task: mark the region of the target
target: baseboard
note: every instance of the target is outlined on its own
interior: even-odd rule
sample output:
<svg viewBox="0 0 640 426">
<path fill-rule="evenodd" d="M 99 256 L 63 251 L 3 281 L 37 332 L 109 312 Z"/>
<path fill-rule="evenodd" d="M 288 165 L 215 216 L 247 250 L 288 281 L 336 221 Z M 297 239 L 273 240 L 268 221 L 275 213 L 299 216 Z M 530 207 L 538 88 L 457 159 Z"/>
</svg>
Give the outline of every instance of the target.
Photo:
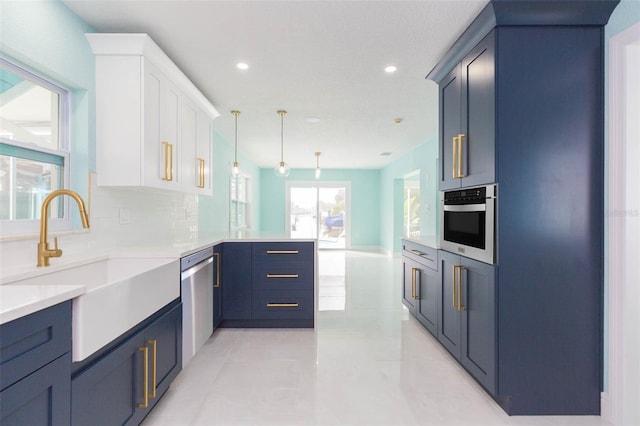
<svg viewBox="0 0 640 426">
<path fill-rule="evenodd" d="M 614 413 L 612 401 L 609 393 L 605 392 L 601 392 L 601 418 L 605 421 L 611 424 L 615 424 Z"/>
</svg>

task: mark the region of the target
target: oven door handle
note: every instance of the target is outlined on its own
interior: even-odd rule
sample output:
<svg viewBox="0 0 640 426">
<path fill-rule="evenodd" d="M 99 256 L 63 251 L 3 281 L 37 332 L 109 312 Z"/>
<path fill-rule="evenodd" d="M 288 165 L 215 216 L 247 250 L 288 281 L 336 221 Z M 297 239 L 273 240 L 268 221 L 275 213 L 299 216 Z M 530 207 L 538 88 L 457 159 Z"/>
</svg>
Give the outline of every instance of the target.
<svg viewBox="0 0 640 426">
<path fill-rule="evenodd" d="M 465 204 L 461 205 L 444 205 L 443 209 L 444 211 L 461 212 L 469 212 L 486 211 L 486 204 Z"/>
</svg>

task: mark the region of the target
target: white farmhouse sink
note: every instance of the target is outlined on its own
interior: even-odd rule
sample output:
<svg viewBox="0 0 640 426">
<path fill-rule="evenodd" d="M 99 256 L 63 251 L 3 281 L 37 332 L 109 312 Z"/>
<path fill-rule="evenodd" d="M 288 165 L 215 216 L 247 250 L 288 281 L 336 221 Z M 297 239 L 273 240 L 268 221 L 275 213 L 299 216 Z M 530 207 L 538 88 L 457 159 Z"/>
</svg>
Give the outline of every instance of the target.
<svg viewBox="0 0 640 426">
<path fill-rule="evenodd" d="M 180 268 L 178 259 L 162 258 L 110 258 L 27 279 L 19 283 L 26 285 L 84 285 L 87 292 L 73 299 L 72 336 L 72 358 L 74 362 L 83 360 L 173 300 L 180 296 Z"/>
</svg>

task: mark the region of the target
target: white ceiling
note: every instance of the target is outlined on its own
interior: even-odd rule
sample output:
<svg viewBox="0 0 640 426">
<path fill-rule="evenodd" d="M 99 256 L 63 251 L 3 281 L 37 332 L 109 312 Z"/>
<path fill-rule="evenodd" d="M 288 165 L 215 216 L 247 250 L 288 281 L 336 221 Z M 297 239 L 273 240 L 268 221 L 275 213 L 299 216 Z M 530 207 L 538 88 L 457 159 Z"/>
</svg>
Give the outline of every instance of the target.
<svg viewBox="0 0 640 426">
<path fill-rule="evenodd" d="M 315 151 L 321 151 L 320 164 L 322 168 L 380 168 L 437 134 L 437 86 L 424 77 L 489 0 L 355 1 L 255 1 L 185 0 L 181 1 L 129 0 L 64 0 L 62 1 L 98 32 L 146 32 L 175 62 L 222 114 L 215 121 L 216 130 L 232 144 L 234 140 L 234 119 L 229 110 L 238 109 L 238 149 L 260 167 L 275 167 L 280 159 L 280 118 L 276 110 L 283 109 L 289 111 L 284 120 L 284 159 L 293 168 L 315 168 Z M 396 74 L 386 74 L 383 67 L 390 64 L 398 66 Z M 235 66 L 241 60 L 251 67 L 241 72 Z M 307 117 L 317 117 L 321 122 L 313 124 L 307 122 Z M 380 156 L 384 151 L 393 153 L 389 156 Z M 396 118 L 402 118 L 400 125 L 393 122 Z"/>
</svg>

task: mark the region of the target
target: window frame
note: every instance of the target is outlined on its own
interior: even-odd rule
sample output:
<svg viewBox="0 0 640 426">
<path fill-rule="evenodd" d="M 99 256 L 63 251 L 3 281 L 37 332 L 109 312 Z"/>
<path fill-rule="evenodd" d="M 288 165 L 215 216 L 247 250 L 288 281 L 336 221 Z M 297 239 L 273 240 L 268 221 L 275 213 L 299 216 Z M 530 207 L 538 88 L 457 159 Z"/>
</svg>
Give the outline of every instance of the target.
<svg viewBox="0 0 640 426">
<path fill-rule="evenodd" d="M 251 184 L 251 176 L 241 171 L 236 175 L 231 175 L 229 187 L 230 194 L 229 201 L 229 231 L 246 230 L 251 228 L 251 216 L 250 211 L 252 191 Z M 244 188 L 245 197 L 245 201 L 237 199 L 238 190 L 237 179 L 244 179 L 245 189 Z M 238 217 L 240 216 L 237 208 L 240 204 L 244 205 L 245 211 L 245 224 L 238 226 Z M 235 195 L 234 192 L 234 180 L 236 180 L 235 189 Z M 235 221 L 234 218 L 234 203 L 235 205 Z"/>
<path fill-rule="evenodd" d="M 0 137 L 0 142 L 10 147 L 15 147 L 19 150 L 23 149 L 42 153 L 46 156 L 62 157 L 63 165 L 61 189 L 69 189 L 71 170 L 71 118 L 72 90 L 64 85 L 30 67 L 20 63 L 0 53 L 0 67 L 48 90 L 58 94 L 58 149 L 51 149 L 34 144 Z M 40 218 L 35 219 L 20 219 L 0 220 L 0 239 L 22 235 L 29 235 L 38 234 L 40 226 Z M 50 231 L 67 231 L 72 229 L 69 197 L 59 197 L 58 202 L 62 204 L 63 218 L 49 218 L 48 225 Z"/>
</svg>

